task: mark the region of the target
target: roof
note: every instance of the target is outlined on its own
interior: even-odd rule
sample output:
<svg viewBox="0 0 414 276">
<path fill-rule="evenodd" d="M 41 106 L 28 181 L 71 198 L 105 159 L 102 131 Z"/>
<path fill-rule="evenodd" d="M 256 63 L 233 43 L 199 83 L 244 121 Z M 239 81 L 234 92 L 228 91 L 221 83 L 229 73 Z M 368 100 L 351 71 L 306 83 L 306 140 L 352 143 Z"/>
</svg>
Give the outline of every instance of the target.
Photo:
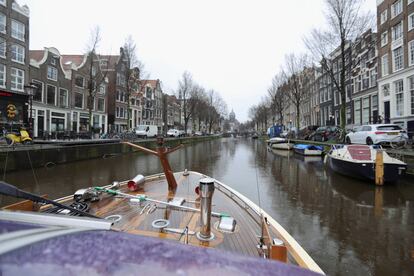
<svg viewBox="0 0 414 276">
<path fill-rule="evenodd" d="M 30 59 L 36 60 L 38 63 L 44 56 L 45 50 L 31 50 L 30 49 L 29 54 Z"/>
<path fill-rule="evenodd" d="M 84 55 L 63 55 L 61 56 L 62 60 L 62 64 L 65 70 L 70 70 L 71 68 L 71 64 L 73 64 L 77 66 L 81 65 L 84 59 Z"/>
</svg>

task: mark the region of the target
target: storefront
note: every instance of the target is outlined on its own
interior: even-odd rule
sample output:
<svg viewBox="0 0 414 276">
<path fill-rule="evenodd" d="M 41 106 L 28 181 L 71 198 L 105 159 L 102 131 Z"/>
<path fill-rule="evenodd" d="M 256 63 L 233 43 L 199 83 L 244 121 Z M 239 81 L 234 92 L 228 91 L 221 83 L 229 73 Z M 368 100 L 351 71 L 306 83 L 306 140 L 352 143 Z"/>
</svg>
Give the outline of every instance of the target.
<svg viewBox="0 0 414 276">
<path fill-rule="evenodd" d="M 15 126 L 17 127 L 24 126 L 28 127 L 28 96 L 26 95 L 17 94 L 5 91 L 0 90 L 0 123 L 1 127 L 6 127 L 6 128 Z"/>
</svg>

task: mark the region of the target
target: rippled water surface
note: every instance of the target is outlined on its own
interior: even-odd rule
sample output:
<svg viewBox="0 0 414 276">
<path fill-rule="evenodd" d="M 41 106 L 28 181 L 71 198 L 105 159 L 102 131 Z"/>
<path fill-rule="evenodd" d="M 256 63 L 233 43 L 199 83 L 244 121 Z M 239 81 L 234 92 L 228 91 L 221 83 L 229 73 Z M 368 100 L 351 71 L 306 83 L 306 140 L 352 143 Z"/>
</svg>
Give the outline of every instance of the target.
<svg viewBox="0 0 414 276">
<path fill-rule="evenodd" d="M 397 184 L 377 188 L 372 184 L 344 177 L 325 169 L 321 158 L 305 158 L 291 153 L 280 151 L 269 151 L 263 141 L 240 138 L 223 138 L 223 139 L 191 145 L 170 155 L 170 164 L 176 172 L 187 169 L 201 172 L 216 178 L 234 188 L 256 202 L 285 227 L 291 234 L 329 275 L 414 275 L 414 179 L 405 179 Z M 157 159 L 151 156 L 140 154 L 129 154 L 111 158 L 78 162 L 54 167 L 38 169 L 34 172 L 28 171 L 9 173 L 6 177 L 7 181 L 27 190 L 40 194 L 48 194 L 51 199 L 71 194 L 79 188 L 107 184 L 115 180 L 127 180 L 139 173 L 148 175 L 160 172 L 161 168 Z M 0 206 L 11 202 L 9 198 L 2 197 L 0 201 Z"/>
</svg>

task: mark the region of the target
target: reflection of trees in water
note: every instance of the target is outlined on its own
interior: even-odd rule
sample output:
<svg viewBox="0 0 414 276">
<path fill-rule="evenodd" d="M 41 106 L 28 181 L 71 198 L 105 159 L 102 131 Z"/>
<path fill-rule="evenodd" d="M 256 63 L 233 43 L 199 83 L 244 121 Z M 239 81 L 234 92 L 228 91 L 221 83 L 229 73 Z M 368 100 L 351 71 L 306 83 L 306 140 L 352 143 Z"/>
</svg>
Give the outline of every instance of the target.
<svg viewBox="0 0 414 276">
<path fill-rule="evenodd" d="M 345 266 L 349 260 L 349 245 L 353 248 L 359 259 L 368 266 L 370 272 L 377 275 L 384 274 L 393 274 L 401 268 L 405 271 L 409 271 L 409 267 L 413 265 L 410 254 L 414 243 L 413 204 L 407 204 L 395 186 L 387 186 L 382 188 L 381 193 L 376 192 L 375 186 L 328 172 L 327 181 L 315 176 L 315 171 L 321 169 L 311 164 L 306 164 L 295 158 L 281 158 L 272 162 L 272 174 L 279 183 L 284 191 L 288 194 L 287 198 L 294 208 L 300 208 L 304 214 L 317 215 L 321 229 L 327 229 L 330 236 L 339 243 L 337 248 L 326 249 L 333 256 L 337 256 L 339 264 Z M 292 216 L 286 220 L 288 225 L 297 225 L 297 218 Z"/>
</svg>

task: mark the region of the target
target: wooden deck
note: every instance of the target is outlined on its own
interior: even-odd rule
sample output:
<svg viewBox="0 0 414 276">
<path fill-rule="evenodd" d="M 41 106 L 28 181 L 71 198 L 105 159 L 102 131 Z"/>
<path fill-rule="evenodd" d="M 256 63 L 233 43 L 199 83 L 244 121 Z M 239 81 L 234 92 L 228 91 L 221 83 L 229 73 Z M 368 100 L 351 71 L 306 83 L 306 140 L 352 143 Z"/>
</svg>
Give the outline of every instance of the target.
<svg viewBox="0 0 414 276">
<path fill-rule="evenodd" d="M 152 222 L 157 219 L 167 219 L 170 223 L 167 228 L 174 228 L 183 229 L 188 225 L 189 231 L 198 232 L 200 216 L 198 212 L 189 211 L 157 204 L 157 208 L 150 215 L 146 210 L 143 214 L 139 214 L 146 204 L 156 204 L 149 202 L 144 202 L 137 204 L 131 203 L 129 199 L 116 196 L 103 195 L 99 201 L 91 204 L 89 213 L 102 217 L 107 217 L 113 215 L 118 215 L 122 216 L 121 220 L 113 224 L 113 229 L 129 233 L 174 240 L 178 242 L 184 242 L 184 235 L 167 232 L 152 227 Z M 217 189 L 214 191 L 212 212 L 225 213 L 235 218 L 237 224 L 235 233 L 224 233 L 215 228 L 220 218 L 212 216 L 211 225 L 212 231 L 215 236 L 214 240 L 207 242 L 198 240 L 195 235 L 190 235 L 188 243 L 192 245 L 199 246 L 216 248 L 248 256 L 260 256 L 260 252 L 257 248 L 261 231 L 260 222 L 260 218 L 247 210 L 238 202 L 230 197 L 224 192 Z M 144 194 L 150 198 L 163 201 L 168 201 L 175 197 L 185 198 L 184 206 L 200 208 L 195 189 L 203 175 L 191 173 L 188 177 L 180 173 L 175 175 L 178 186 L 175 194 L 169 194 L 168 187 L 164 177 L 160 177 L 146 182 L 138 192 L 129 192 L 126 188 L 126 183 L 121 183 L 121 187 L 120 191 L 134 195 L 140 195 Z M 69 197 L 61 200 L 69 204 L 71 199 Z"/>
</svg>

